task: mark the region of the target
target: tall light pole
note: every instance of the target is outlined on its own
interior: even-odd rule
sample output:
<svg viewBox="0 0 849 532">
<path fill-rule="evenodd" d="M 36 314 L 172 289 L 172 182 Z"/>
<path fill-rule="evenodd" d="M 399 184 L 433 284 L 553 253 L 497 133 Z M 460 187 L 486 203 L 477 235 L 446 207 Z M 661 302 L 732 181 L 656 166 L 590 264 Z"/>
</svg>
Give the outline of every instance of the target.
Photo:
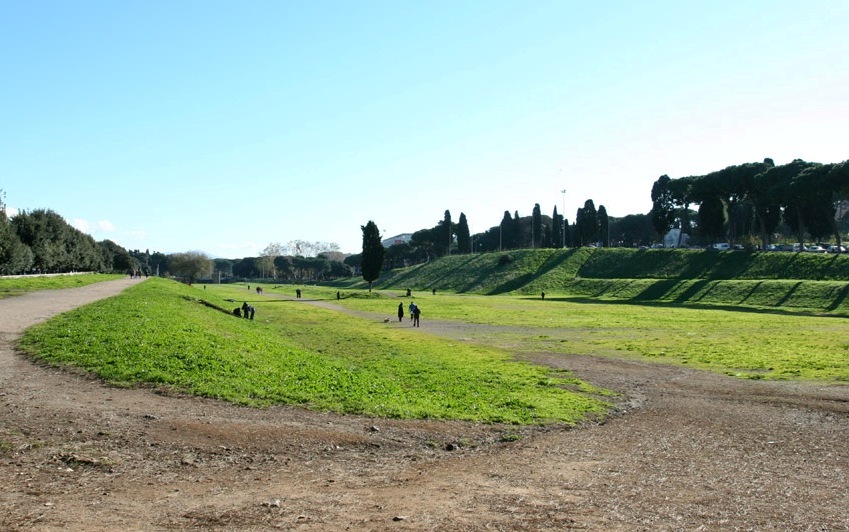
<svg viewBox="0 0 849 532">
<path fill-rule="evenodd" d="M 566 235 L 565 203 L 565 198 L 566 190 L 565 188 L 561 190 L 563 200 L 561 216 L 562 218 L 562 247 L 565 249 L 566 245 L 565 237 Z"/>
</svg>

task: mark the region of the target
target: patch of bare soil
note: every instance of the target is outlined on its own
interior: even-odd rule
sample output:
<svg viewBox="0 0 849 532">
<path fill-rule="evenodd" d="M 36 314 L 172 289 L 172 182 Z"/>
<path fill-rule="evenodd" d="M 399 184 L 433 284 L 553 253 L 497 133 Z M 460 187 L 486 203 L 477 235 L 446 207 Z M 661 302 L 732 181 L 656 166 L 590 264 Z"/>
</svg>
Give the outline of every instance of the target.
<svg viewBox="0 0 849 532">
<path fill-rule="evenodd" d="M 522 439 L 510 441 L 517 428 L 455 423 L 387 420 L 319 413 L 297 408 L 248 409 L 212 400 L 170 394 L 154 389 L 116 389 L 89 378 L 37 364 L 13 351 L 13 343 L 25 328 L 71 307 L 116 293 L 134 281 L 124 280 L 75 289 L 35 293 L 0 301 L 0 530 L 543 530 L 566 529 L 621 530 L 849 530 L 849 388 L 844 386 L 746 381 L 708 373 L 635 361 L 573 355 L 532 357 L 535 362 L 568 369 L 581 378 L 623 393 L 617 413 L 606 422 L 577 428 L 545 427 L 521 429 Z M 472 328 L 424 321 L 421 334 L 466 335 Z"/>
</svg>

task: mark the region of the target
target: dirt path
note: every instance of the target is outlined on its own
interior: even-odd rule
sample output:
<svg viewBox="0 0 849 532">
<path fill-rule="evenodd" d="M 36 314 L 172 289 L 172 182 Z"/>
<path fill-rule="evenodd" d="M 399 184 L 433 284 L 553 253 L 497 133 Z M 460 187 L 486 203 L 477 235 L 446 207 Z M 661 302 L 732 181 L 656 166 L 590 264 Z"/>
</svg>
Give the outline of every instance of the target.
<svg viewBox="0 0 849 532">
<path fill-rule="evenodd" d="M 583 379 L 624 393 L 621 411 L 606 423 L 569 430 L 558 428 L 526 429 L 519 442 L 500 442 L 506 428 L 454 423 L 392 421 L 317 413 L 295 408 L 245 409 L 210 400 L 164 394 L 156 389 L 116 389 L 86 377 L 41 366 L 12 352 L 11 344 L 24 328 L 63 310 L 119 291 L 133 282 L 124 280 L 76 289 L 36 293 L 0 301 L 0 530 L 555 530 L 849 530 L 849 387 L 744 381 L 702 372 L 632 361 L 580 356 L 534 357 L 537 362 L 570 369 Z M 470 327 L 423 321 L 422 334 L 465 335 Z"/>
</svg>

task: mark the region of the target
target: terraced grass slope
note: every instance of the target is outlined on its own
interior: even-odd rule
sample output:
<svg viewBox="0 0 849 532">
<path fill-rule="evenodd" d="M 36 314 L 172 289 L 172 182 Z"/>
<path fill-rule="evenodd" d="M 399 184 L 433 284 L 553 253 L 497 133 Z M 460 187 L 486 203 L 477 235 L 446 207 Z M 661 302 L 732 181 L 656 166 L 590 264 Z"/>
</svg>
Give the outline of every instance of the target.
<svg viewBox="0 0 849 532">
<path fill-rule="evenodd" d="M 374 287 L 384 289 L 444 290 L 462 293 L 495 294 L 540 294 L 544 291 L 550 297 L 560 296 L 621 299 L 634 301 L 762 307 L 825 312 L 849 313 L 849 256 L 799 253 L 771 253 L 723 252 L 704 250 L 654 250 L 581 248 L 560 250 L 545 249 L 449 256 L 408 268 L 394 270 L 381 276 Z"/>
</svg>

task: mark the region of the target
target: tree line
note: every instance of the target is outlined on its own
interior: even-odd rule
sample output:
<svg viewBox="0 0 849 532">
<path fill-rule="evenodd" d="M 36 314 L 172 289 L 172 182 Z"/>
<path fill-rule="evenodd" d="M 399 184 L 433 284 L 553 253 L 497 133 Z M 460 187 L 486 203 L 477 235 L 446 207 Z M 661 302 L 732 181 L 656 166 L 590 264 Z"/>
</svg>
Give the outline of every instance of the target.
<svg viewBox="0 0 849 532">
<path fill-rule="evenodd" d="M 762 162 L 737 165 L 703 175 L 671 179 L 666 174 L 655 181 L 651 189 L 652 209 L 646 214 L 632 214 L 619 218 L 609 216 L 603 204 L 597 208 L 590 198 L 576 211 L 573 224 L 554 208 L 551 215 L 543 215 L 539 204 L 534 204 L 531 215 L 522 217 L 516 212 L 505 211 L 500 224 L 470 236 L 466 217 L 463 212 L 455 224 L 448 209 L 434 227 L 417 230 L 408 243 L 396 244 L 386 250 L 384 269 L 401 267 L 453 253 L 488 252 L 527 248 L 551 248 L 597 246 L 633 247 L 646 246 L 661 239 L 674 227 L 691 237 L 690 242 L 702 245 L 723 241 L 744 243 L 747 247 L 764 249 L 777 237 L 804 242 L 806 236 L 813 240 L 832 239 L 841 242 L 840 231 L 845 228 L 844 216 L 849 210 L 849 162 L 822 164 L 797 160 L 777 167 L 770 158 Z"/>
<path fill-rule="evenodd" d="M 720 240 L 734 243 L 742 240 L 765 249 L 772 241 L 779 227 L 784 224 L 797 242 L 804 243 L 806 234 L 813 241 L 832 238 L 841 245 L 840 225 L 849 197 L 849 161 L 825 164 L 808 162 L 798 159 L 784 165 L 775 165 L 772 159 L 767 158 L 763 162 L 735 165 L 703 175 L 671 179 L 665 174 L 655 181 L 652 188 L 652 207 L 650 214 L 654 230 L 660 235 L 675 227 L 687 232 L 696 232 L 712 242 Z M 695 217 L 689 207 L 693 205 L 698 205 Z"/>
<path fill-rule="evenodd" d="M 576 211 L 573 224 L 554 207 L 550 215 L 542 213 L 539 203 L 534 204 L 530 216 L 520 216 L 518 211 L 505 211 L 500 223 L 480 233 L 470 234 L 467 217 L 462 212 L 455 223 L 448 209 L 433 227 L 416 230 L 408 243 L 393 245 L 381 257 L 381 268 L 402 267 L 452 253 L 490 252 L 524 248 L 552 248 L 594 246 L 637 247 L 655 242 L 674 227 L 701 245 L 724 241 L 765 249 L 776 237 L 789 238 L 801 243 L 810 240 L 832 239 L 841 245 L 844 213 L 849 212 L 849 161 L 825 164 L 797 160 L 778 166 L 769 158 L 761 162 L 735 165 L 706 174 L 673 179 L 664 174 L 653 183 L 651 191 L 652 207 L 648 214 L 631 214 L 621 218 L 609 217 L 603 204 L 597 208 L 590 198 Z M 212 259 L 198 252 L 168 255 L 125 249 L 108 239 L 98 242 L 70 225 L 54 211 L 42 209 L 20 213 L 10 219 L 5 214 L 4 195 L 0 189 L 0 274 L 37 273 L 58 273 L 74 271 L 141 272 L 147 275 L 180 275 L 188 279 L 268 278 L 312 282 L 358 274 L 362 267 L 363 254 L 344 256 L 333 243 L 294 241 L 287 244 L 271 243 L 259 256 L 236 259 Z"/>
<path fill-rule="evenodd" d="M 61 216 L 50 210 L 42 209 L 19 213 L 10 219 L 6 215 L 2 192 L 0 190 L 0 275 L 36 273 L 64 273 L 78 271 L 105 272 L 127 271 L 137 266 L 126 250 L 109 240 L 97 242 L 90 236 L 69 225 Z"/>
</svg>

